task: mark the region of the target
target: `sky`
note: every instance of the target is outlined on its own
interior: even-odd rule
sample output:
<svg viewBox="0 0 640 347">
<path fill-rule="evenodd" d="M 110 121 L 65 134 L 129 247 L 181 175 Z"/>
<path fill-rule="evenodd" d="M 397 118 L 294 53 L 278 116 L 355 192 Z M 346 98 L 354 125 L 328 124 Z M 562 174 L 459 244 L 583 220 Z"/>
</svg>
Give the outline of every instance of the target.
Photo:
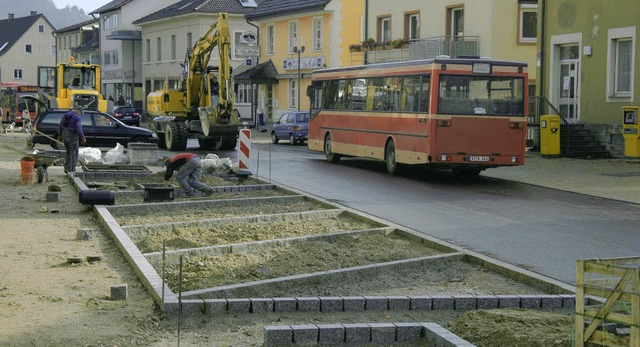
<svg viewBox="0 0 640 347">
<path fill-rule="evenodd" d="M 112 1 L 110 0 L 53 0 L 54 4 L 59 8 L 63 8 L 68 5 L 72 6 L 76 6 L 81 9 L 83 9 L 85 13 L 89 13 L 94 10 Z"/>
</svg>

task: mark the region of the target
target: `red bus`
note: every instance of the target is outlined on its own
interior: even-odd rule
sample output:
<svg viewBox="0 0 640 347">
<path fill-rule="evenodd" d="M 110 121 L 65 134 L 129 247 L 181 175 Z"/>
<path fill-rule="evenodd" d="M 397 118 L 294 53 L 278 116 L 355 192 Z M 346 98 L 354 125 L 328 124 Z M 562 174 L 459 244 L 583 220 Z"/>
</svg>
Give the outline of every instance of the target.
<svg viewBox="0 0 640 347">
<path fill-rule="evenodd" d="M 22 98 L 22 96 L 37 96 L 38 92 L 37 86 L 14 82 L 4 82 L 0 84 L 0 107 L 2 110 L 2 123 L 11 123 L 22 124 L 22 114 L 26 109 L 32 121 L 35 119 L 36 115 L 34 101 Z"/>
<path fill-rule="evenodd" d="M 328 161 L 335 162 L 344 157 L 372 158 L 384 161 L 388 172 L 394 175 L 400 165 L 424 165 L 451 170 L 462 177 L 476 178 L 482 170 L 493 167 L 523 165 L 525 160 L 528 74 L 527 63 L 479 58 L 451 58 L 446 55 L 431 59 L 325 69 L 313 71 L 312 83 L 307 92 L 311 102 L 308 145 L 310 149 L 324 152 Z"/>
</svg>

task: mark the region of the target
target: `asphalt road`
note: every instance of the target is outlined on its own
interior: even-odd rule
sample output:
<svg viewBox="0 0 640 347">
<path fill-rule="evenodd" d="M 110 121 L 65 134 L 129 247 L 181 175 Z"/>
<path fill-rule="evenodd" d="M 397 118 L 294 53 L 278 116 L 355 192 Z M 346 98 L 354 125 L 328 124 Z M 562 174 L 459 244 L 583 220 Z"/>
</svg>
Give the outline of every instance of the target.
<svg viewBox="0 0 640 347">
<path fill-rule="evenodd" d="M 290 146 L 284 142 L 278 145 L 252 143 L 251 170 L 260 177 L 349 207 L 457 245 L 574 285 L 576 259 L 637 256 L 640 245 L 638 234 L 638 209 L 637 205 L 483 177 L 479 182 L 459 182 L 448 172 L 417 170 L 397 176 L 387 175 L 383 163 L 358 159 L 344 159 L 336 164 L 326 162 L 322 153 L 309 151 L 305 146 Z M 234 153 L 218 153 L 220 157 Z"/>
</svg>

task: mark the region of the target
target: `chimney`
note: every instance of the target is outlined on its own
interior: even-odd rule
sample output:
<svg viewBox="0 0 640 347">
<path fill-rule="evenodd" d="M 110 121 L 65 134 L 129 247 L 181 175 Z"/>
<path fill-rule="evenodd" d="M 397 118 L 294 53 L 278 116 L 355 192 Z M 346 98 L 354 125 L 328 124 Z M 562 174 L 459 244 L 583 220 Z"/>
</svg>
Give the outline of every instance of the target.
<svg viewBox="0 0 640 347">
<path fill-rule="evenodd" d="M 36 15 L 39 13 L 36 11 L 31 11 L 30 14 L 32 16 Z"/>
<path fill-rule="evenodd" d="M 14 19 L 14 13 L 8 13 L 8 19 Z"/>
</svg>

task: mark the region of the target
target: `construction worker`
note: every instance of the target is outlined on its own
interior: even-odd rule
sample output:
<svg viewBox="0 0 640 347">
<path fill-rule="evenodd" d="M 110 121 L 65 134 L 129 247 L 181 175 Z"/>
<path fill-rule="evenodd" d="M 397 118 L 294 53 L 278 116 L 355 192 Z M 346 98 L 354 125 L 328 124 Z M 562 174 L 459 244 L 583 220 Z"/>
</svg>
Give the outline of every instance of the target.
<svg viewBox="0 0 640 347">
<path fill-rule="evenodd" d="M 200 181 L 201 171 L 201 160 L 198 155 L 191 153 L 181 153 L 169 159 L 165 162 L 166 168 L 165 177 L 165 181 L 168 181 L 172 176 L 174 171 L 178 171 L 177 179 L 185 196 L 190 197 L 195 196 L 195 190 L 202 192 L 205 195 L 211 195 L 214 190 L 210 187 Z"/>
<path fill-rule="evenodd" d="M 82 124 L 80 114 L 83 114 L 83 107 L 78 105 L 64 115 L 60 122 L 58 131 L 59 137 L 64 144 L 66 152 L 64 170 L 65 174 L 74 175 L 79 153 L 79 147 L 80 143 L 86 143 L 86 139 L 83 132 Z"/>
</svg>

